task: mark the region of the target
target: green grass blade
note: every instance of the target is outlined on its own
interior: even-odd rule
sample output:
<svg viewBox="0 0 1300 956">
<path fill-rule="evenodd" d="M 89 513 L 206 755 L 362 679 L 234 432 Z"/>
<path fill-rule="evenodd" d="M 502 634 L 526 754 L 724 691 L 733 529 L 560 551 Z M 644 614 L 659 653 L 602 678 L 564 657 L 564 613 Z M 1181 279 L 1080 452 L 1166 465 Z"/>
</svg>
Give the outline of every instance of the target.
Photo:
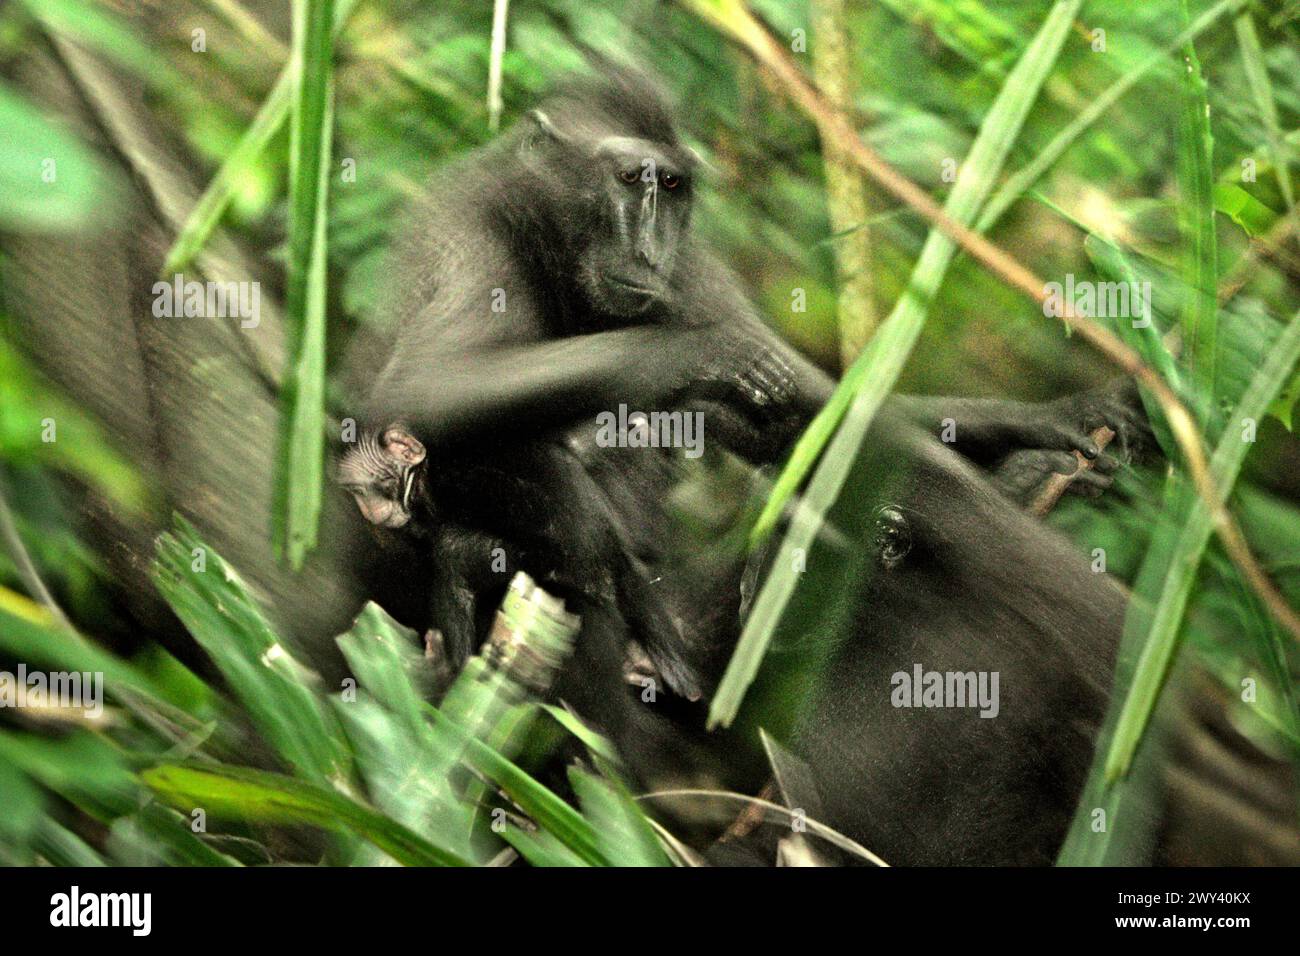
<svg viewBox="0 0 1300 956">
<path fill-rule="evenodd" d="M 349 631 L 336 639 L 351 671 L 364 689 L 409 730 L 423 729 L 425 725 L 423 706 L 425 699 L 432 694 L 432 673 L 417 648 L 419 643 L 416 633 L 397 622 L 374 602 L 367 602 Z"/>
<path fill-rule="evenodd" d="M 141 780 L 160 797 L 184 813 L 201 806 L 212 817 L 275 824 L 307 824 L 333 831 L 347 831 L 367 840 L 406 866 L 468 866 L 468 861 L 437 846 L 398 823 L 332 789 L 287 776 L 242 768 L 205 766 L 165 765 L 141 772 Z"/>
<path fill-rule="evenodd" d="M 892 386 L 920 332 L 928 307 L 956 253 L 956 244 L 938 229 L 932 229 L 905 292 L 872 341 L 845 373 L 832 397 L 800 437 L 751 533 L 751 548 L 766 538 L 774 529 L 788 501 L 805 479 L 856 397 L 863 397 L 868 382 L 885 388 L 875 407 Z M 956 220 L 969 223 L 987 198 L 1028 111 L 1060 51 L 1068 27 L 1061 23 L 1078 12 L 1081 2 L 1059 0 L 1028 47 L 989 112 L 944 209 Z M 883 349 L 877 340 L 887 340 Z"/>
<path fill-rule="evenodd" d="M 177 81 L 175 70 L 117 16 L 103 9 L 105 5 L 89 0 L 23 0 L 24 4 L 47 30 L 80 42 L 140 75 L 160 83 Z"/>
<path fill-rule="evenodd" d="M 62 797 L 97 820 L 110 821 L 137 808 L 140 794 L 123 750 L 104 736 L 84 730 L 77 730 L 65 736 L 54 738 L 0 728 L 0 763 L 23 774 Z"/>
<path fill-rule="evenodd" d="M 168 279 L 188 268 L 205 245 L 220 221 L 234 196 L 238 183 L 252 169 L 271 140 L 281 128 L 288 115 L 293 89 L 293 75 L 286 66 L 249 126 L 215 174 L 186 219 L 169 251 L 160 273 L 161 278 Z"/>
<path fill-rule="evenodd" d="M 1134 327 L 1132 320 L 1122 319 L 1116 322 L 1117 332 L 1141 357 L 1143 361 L 1157 371 L 1176 393 L 1181 394 L 1183 389 L 1181 373 L 1172 354 L 1166 346 L 1152 317 L 1150 324 Z M 1122 249 L 1113 241 L 1096 233 L 1089 233 L 1084 242 L 1085 251 L 1101 273 L 1109 280 L 1126 282 L 1131 288 L 1140 284 L 1136 272 Z M 1147 408 L 1158 409 L 1158 402 Z"/>
<path fill-rule="evenodd" d="M 550 790 L 513 763 L 482 742 L 475 739 L 430 706 L 427 711 L 438 730 L 460 737 L 464 745 L 464 759 L 467 764 L 493 781 L 535 821 L 588 864 L 599 866 L 607 865 L 593 827 L 581 814 Z"/>
<path fill-rule="evenodd" d="M 1198 566 L 1214 527 L 1206 502 L 1189 493 L 1190 511 L 1179 535 L 1152 618 L 1152 626 L 1107 757 L 1105 778 L 1112 783 L 1126 772 L 1153 710 L 1178 644 L 1179 628 Z M 1244 421 L 1260 422 L 1300 358 L 1300 313 L 1297 314 L 1278 338 L 1233 413 L 1211 459 L 1211 479 L 1223 501 L 1235 483 L 1252 443 L 1244 440 L 1239 428 Z"/>
<path fill-rule="evenodd" d="M 99 673 L 103 674 L 106 692 L 115 697 L 120 690 L 134 691 L 152 699 L 162 696 L 158 688 L 140 671 L 77 634 L 50 621 L 31 619 L 0 607 L 0 650 L 17 661 L 48 666 L 52 670 Z"/>
<path fill-rule="evenodd" d="M 1114 322 L 1115 332 L 1140 355 L 1143 361 L 1157 372 L 1177 395 L 1184 395 L 1182 374 L 1173 356 L 1163 341 L 1153 313 L 1147 325 L 1136 327 L 1129 318 L 1119 318 Z M 1100 273 L 1111 281 L 1123 281 L 1131 290 L 1138 287 L 1138 275 L 1122 249 L 1111 240 L 1090 232 L 1084 242 L 1085 251 Z M 1169 426 L 1163 409 L 1146 386 L 1139 384 L 1139 393 L 1146 415 L 1162 451 L 1169 461 L 1178 461 L 1180 453 Z M 1153 310 L 1152 304 L 1148 301 L 1147 308 Z"/>
<path fill-rule="evenodd" d="M 799 580 L 793 556 L 808 550 L 827 510 L 837 498 L 874 415 L 894 385 L 920 333 L 932 301 L 957 251 L 955 242 L 937 228 L 931 230 L 904 295 L 836 389 L 835 394 L 798 443 L 790 463 L 780 477 L 755 529 L 755 541 L 770 533 L 800 479 L 795 469 L 806 468 L 817 455 L 813 444 L 832 432 L 843 414 L 843 420 L 809 486 L 805 508 L 797 509 L 773 570 L 760 593 L 710 708 L 709 726 L 727 725 L 734 719 L 746 690 L 755 676 L 775 628 Z M 970 224 L 990 194 L 1006 158 L 1082 4 L 1081 0 L 1058 0 L 1011 73 L 983 123 L 944 209 L 955 220 Z"/>
<path fill-rule="evenodd" d="M 357 767 L 378 810 L 461 856 L 483 863 L 487 858 L 468 839 L 473 827 L 473 802 L 462 799 L 452 782 L 463 748 L 458 737 L 436 731 L 425 716 L 426 698 L 432 695 L 433 671 L 419 650 L 417 634 L 397 623 L 375 604 L 368 603 L 351 629 L 336 641 L 364 692 L 352 697 L 336 694 L 332 700 L 349 738 Z"/>
<path fill-rule="evenodd" d="M 502 838 L 520 853 L 522 857 L 535 867 L 583 867 L 591 865 L 571 851 L 549 832 L 544 830 L 530 831 L 514 826 L 508 825 L 501 834 Z"/>
<path fill-rule="evenodd" d="M 296 78 L 291 116 L 289 254 L 286 299 L 289 362 L 282 388 L 279 463 L 275 480 L 274 535 L 277 552 L 294 568 L 300 568 L 307 552 L 315 546 L 322 495 L 324 455 L 324 426 L 326 230 L 328 184 L 333 122 L 332 85 L 332 0 L 296 0 L 293 57 Z"/>
<path fill-rule="evenodd" d="M 569 771 L 569 780 L 580 801 L 585 816 L 591 820 L 603 856 L 614 866 L 659 867 L 671 865 L 645 815 L 636 802 L 620 785 L 572 766 Z"/>
<path fill-rule="evenodd" d="M 1235 28 L 1248 82 L 1269 139 L 1269 149 L 1281 193 L 1288 212 L 1294 213 L 1295 199 L 1289 172 L 1286 152 L 1282 143 L 1282 133 L 1273 88 L 1268 76 L 1264 54 L 1250 12 L 1245 12 L 1236 19 Z"/>
<path fill-rule="evenodd" d="M 621 760 L 609 740 L 594 731 L 571 712 L 555 705 L 542 704 L 540 710 L 551 717 L 565 730 L 584 744 L 594 757 L 616 767 Z"/>
<path fill-rule="evenodd" d="M 47 816 L 42 821 L 40 827 L 33 840 L 32 846 L 35 851 L 52 865 L 63 867 L 104 867 L 108 865 L 103 857 L 78 836 Z"/>
<path fill-rule="evenodd" d="M 1214 408 L 1217 354 L 1217 243 L 1214 214 L 1213 138 L 1210 126 L 1207 87 L 1193 43 L 1189 41 L 1184 48 L 1185 63 L 1177 172 L 1181 200 L 1180 215 L 1184 240 L 1184 265 L 1185 297 L 1182 318 L 1184 353 L 1202 408 Z M 1187 0 L 1182 1 L 1183 22 L 1189 21 Z"/>
<path fill-rule="evenodd" d="M 1279 701 L 1274 711 L 1276 722 L 1266 709 L 1262 719 L 1275 729 L 1286 742 L 1291 752 L 1293 766 L 1300 767 L 1300 698 L 1295 680 L 1291 673 L 1288 637 L 1274 617 L 1242 579 L 1234 567 L 1229 566 L 1221 570 L 1229 579 L 1244 612 L 1251 615 L 1261 622 L 1261 627 L 1252 630 L 1256 643 L 1258 656 L 1265 666 L 1277 690 Z"/>
<path fill-rule="evenodd" d="M 139 812 L 114 824 L 114 854 L 119 865 L 158 865 L 206 867 L 238 867 L 240 863 L 232 857 L 215 849 L 192 832 L 190 819 L 151 799 Z"/>
</svg>

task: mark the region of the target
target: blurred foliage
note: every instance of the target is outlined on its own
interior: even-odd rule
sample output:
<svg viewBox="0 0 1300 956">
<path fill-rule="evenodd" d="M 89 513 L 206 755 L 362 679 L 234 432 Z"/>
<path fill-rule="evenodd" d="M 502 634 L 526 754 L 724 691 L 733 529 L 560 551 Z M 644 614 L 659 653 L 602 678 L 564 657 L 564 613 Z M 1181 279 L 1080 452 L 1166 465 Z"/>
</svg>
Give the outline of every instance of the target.
<svg viewBox="0 0 1300 956">
<path fill-rule="evenodd" d="M 278 859 L 370 864 L 451 865 L 488 862 L 511 844 L 526 860 L 594 865 L 667 865 L 670 860 L 619 778 L 604 743 L 593 737 L 592 758 L 601 771 L 569 770 L 579 812 L 508 758 L 522 749 L 519 724 L 545 713 L 507 670 L 474 657 L 435 709 L 426 702 L 433 665 L 416 651 L 418 637 L 370 604 L 340 642 L 359 678 L 334 693 L 286 651 L 234 571 L 179 518 L 175 532 L 161 536 L 155 574 L 160 589 L 199 642 L 212 653 L 233 701 L 172 662 L 148 670 L 112 657 L 37 613 L 23 618 L 0 607 L 0 655 L 62 669 L 104 673 L 110 701 L 102 716 L 63 714 L 71 729 L 53 737 L 0 727 L 0 791 L 12 812 L 7 814 L 0 854 L 7 863 L 58 862 L 49 845 L 73 846 L 88 862 L 238 865 Z M 110 834 L 101 852 L 42 812 L 47 792 L 70 802 Z M 333 835 L 327 841 L 305 841 L 290 850 L 275 842 L 274 827 L 316 827 Z M 536 641 L 525 615 L 510 640 Z M 236 700 L 248 723 L 234 714 Z"/>
<path fill-rule="evenodd" d="M 37 375 L 26 359 L 0 343 L 0 487 L 34 563 L 87 636 L 79 639 L 27 600 L 17 557 L 0 550 L 0 659 L 105 671 L 114 702 L 103 721 L 75 727 L 0 723 L 0 855 L 6 862 L 251 864 L 277 860 L 484 862 L 507 845 L 534 863 L 662 863 L 667 858 L 595 741 L 561 797 L 513 761 L 538 756 L 519 744 L 566 725 L 526 702 L 498 708 L 501 723 L 468 729 L 425 703 L 416 639 L 372 607 L 339 642 L 363 686 L 348 704 L 287 655 L 239 577 L 185 527 L 161 541 L 157 585 L 222 674 L 224 687 L 210 686 L 146 640 L 126 660 L 104 651 L 117 624 L 77 503 L 91 493 L 131 512 L 153 492 L 89 419 Z M 1218 290 L 1215 394 L 1180 385 L 1203 408 L 1206 437 L 1221 439 L 1231 410 L 1300 306 L 1300 244 L 1291 207 L 1300 148 L 1300 15 L 1294 2 L 1187 3 L 1190 19 L 1212 10 L 1216 18 L 1193 42 L 1200 80 L 1168 49 L 1184 24 L 1179 1 L 1091 0 L 1083 5 L 1006 155 L 1005 173 L 1025 168 L 1089 103 L 1139 74 L 1131 90 L 1087 129 L 987 234 L 1048 279 L 1151 281 L 1155 330 L 1164 334 Z M 686 137 L 710 163 L 695 226 L 743 278 L 760 309 L 784 335 L 829 367 L 836 367 L 835 270 L 817 130 L 785 101 L 772 79 L 681 6 L 647 0 L 542 0 L 512 4 L 502 74 L 506 126 L 567 72 L 587 70 L 591 51 L 659 73 L 683 109 Z M 338 0 L 333 154 L 328 165 L 327 360 L 335 364 L 351 331 L 381 321 L 391 232 L 433 168 L 489 139 L 486 99 L 492 4 L 474 0 Z M 218 224 L 283 266 L 290 183 L 289 90 L 278 91 L 290 48 L 288 2 L 206 0 L 184 16 L 147 1 L 167 42 L 146 42 L 114 3 L 37 0 L 0 7 L 0 67 L 52 33 L 98 50 L 147 84 L 152 104 L 204 166 L 194 172 L 211 190 L 173 254 L 183 262 Z M 865 140 L 941 202 L 952 194 L 945 163 L 965 158 L 1050 6 L 1005 0 L 892 0 L 851 5 L 846 28 L 856 68 L 853 116 Z M 899 384 L 906 391 L 1047 398 L 1110 374 L 1094 353 L 968 258 L 958 255 L 938 288 Z M 1178 638 L 1236 696 L 1245 677 L 1261 684 L 1259 702 L 1240 706 L 1234 720 L 1278 756 L 1300 756 L 1295 653 L 1212 540 L 1193 579 Z M 36 233 L 90 231 L 115 216 L 108 165 L 9 85 L 0 86 L 0 229 Z M 1260 427 L 1230 501 L 1251 544 L 1293 606 L 1300 603 L 1300 446 L 1290 431 L 1300 374 L 1292 370 Z M 1100 503 L 1065 500 L 1050 520 L 1087 552 L 1104 547 L 1110 574 L 1134 583 L 1158 535 L 1180 526 L 1163 468 L 1129 472 Z M 901 299 L 927 237 L 928 223 L 871 188 L 876 307 L 883 315 Z M 806 3 L 762 0 L 752 7 L 786 41 L 808 26 Z M 1180 374 L 1159 341 L 1115 325 L 1171 383 Z M 204 802 L 222 822 L 197 836 L 183 813 Z M 509 795 L 505 832 L 494 832 L 487 793 Z M 1190 260 L 1183 228 L 1190 220 L 1205 237 Z M 57 179 L 41 185 L 41 162 L 58 155 Z M 43 420 L 57 422 L 58 441 L 41 441 Z M 806 291 L 807 312 L 792 312 L 793 289 Z M 327 839 L 303 839 L 302 826 L 330 831 Z M 207 555 L 207 571 L 192 570 L 194 548 Z M 194 29 L 207 31 L 204 51 L 193 49 Z"/>
</svg>

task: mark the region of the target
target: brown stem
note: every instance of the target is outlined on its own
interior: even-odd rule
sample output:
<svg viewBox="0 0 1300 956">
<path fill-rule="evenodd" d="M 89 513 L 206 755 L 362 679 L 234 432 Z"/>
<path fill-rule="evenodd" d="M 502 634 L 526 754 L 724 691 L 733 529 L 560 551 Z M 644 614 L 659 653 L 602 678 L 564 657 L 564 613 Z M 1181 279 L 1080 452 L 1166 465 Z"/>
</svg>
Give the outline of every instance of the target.
<svg viewBox="0 0 1300 956">
<path fill-rule="evenodd" d="M 1050 512 L 1073 481 L 1082 474 L 1095 466 L 1096 459 L 1089 459 L 1077 450 L 1073 451 L 1078 467 L 1071 474 L 1054 474 L 1047 479 L 1030 506 L 1030 512 L 1036 516 L 1042 517 Z M 1090 433 L 1090 437 L 1101 453 L 1115 436 L 1115 432 L 1106 426 L 1101 426 Z"/>
<path fill-rule="evenodd" d="M 865 176 L 844 152 L 839 139 L 828 133 L 821 133 L 828 217 L 832 235 L 837 237 L 832 245 L 839 285 L 838 310 L 841 364 L 847 369 L 876 330 L 877 323 L 874 304 L 871 239 Z M 848 32 L 844 23 L 844 0 L 812 0 L 810 7 L 813 28 L 812 67 L 818 86 L 842 113 L 851 110 L 854 102 L 852 52 Z"/>
</svg>

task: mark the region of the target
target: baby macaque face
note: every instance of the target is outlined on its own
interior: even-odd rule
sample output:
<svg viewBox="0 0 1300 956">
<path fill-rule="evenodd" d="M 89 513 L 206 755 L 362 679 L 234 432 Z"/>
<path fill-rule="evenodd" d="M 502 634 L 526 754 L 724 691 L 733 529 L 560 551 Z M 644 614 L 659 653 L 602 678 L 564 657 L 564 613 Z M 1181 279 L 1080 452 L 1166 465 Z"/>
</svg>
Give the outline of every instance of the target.
<svg viewBox="0 0 1300 956">
<path fill-rule="evenodd" d="M 426 450 L 422 443 L 400 425 L 391 425 L 380 434 L 365 433 L 339 463 L 338 481 L 354 498 L 363 517 L 374 525 L 390 529 L 401 529 L 411 521 L 413 510 L 413 500 L 419 468 L 426 459 Z"/>
</svg>

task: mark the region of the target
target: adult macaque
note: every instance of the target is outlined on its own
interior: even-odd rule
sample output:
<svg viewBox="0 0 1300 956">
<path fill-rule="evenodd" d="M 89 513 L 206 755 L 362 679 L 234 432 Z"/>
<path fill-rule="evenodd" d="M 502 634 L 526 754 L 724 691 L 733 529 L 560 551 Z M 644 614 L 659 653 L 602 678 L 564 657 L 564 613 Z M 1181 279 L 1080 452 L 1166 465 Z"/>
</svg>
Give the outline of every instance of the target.
<svg viewBox="0 0 1300 956">
<path fill-rule="evenodd" d="M 698 159 L 679 139 L 667 109 L 648 82 L 621 72 L 597 80 L 576 82 L 558 92 L 501 139 L 436 173 L 398 251 L 388 315 L 394 326 L 386 356 L 366 378 L 363 418 L 373 431 L 401 421 L 430 448 L 466 438 L 502 446 L 618 408 L 663 409 L 706 400 L 727 411 L 710 424 L 712 437 L 753 462 L 774 461 L 827 399 L 834 382 L 763 324 L 729 271 L 689 232 Z M 956 420 L 956 448 L 984 460 L 1022 447 L 1090 451 L 1086 425 L 1092 408 L 1063 401 L 1040 406 L 996 400 L 906 398 L 907 414 L 937 434 L 945 419 Z"/>
</svg>

